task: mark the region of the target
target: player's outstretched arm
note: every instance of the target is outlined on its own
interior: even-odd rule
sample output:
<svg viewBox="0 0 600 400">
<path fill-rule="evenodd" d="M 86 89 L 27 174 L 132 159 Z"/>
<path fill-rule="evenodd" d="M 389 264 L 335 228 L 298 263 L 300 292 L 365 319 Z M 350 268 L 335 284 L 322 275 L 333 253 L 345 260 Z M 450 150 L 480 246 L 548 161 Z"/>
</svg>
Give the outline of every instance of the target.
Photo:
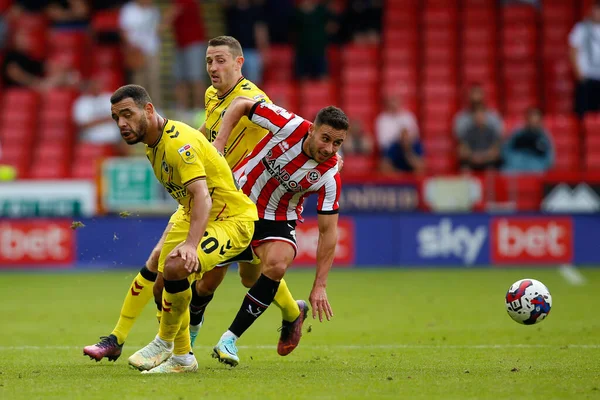
<svg viewBox="0 0 600 400">
<path fill-rule="evenodd" d="M 197 251 L 199 243 L 206 229 L 212 204 L 207 184 L 205 179 L 198 179 L 186 186 L 186 187 L 192 198 L 190 221 L 190 228 L 186 240 L 172 252 L 171 257 L 180 256 L 185 262 L 185 269 L 190 273 L 198 271 L 199 265 Z"/>
<path fill-rule="evenodd" d="M 318 313 L 319 321 L 323 322 L 323 314 L 329 321 L 333 315 L 332 309 L 327 298 L 326 289 L 328 274 L 334 259 L 338 233 L 337 232 L 338 214 L 319 214 L 318 219 L 319 235 L 317 249 L 317 261 L 316 274 L 312 290 L 309 298 L 312 308 L 312 315 L 314 319 Z"/>
<path fill-rule="evenodd" d="M 232 131 L 240 120 L 242 118 L 249 115 L 250 111 L 256 102 L 256 101 L 247 97 L 240 96 L 234 99 L 229 106 L 221 123 L 218 134 L 213 143 L 217 150 L 223 153 L 226 144 Z"/>
</svg>

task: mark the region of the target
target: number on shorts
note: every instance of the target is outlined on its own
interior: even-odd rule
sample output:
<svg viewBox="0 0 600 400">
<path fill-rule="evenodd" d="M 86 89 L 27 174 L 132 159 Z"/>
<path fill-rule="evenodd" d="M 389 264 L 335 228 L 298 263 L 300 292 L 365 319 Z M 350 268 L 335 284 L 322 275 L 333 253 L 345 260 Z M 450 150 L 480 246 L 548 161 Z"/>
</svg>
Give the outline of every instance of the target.
<svg viewBox="0 0 600 400">
<path fill-rule="evenodd" d="M 219 243 L 217 239 L 213 237 L 209 237 L 202 242 L 201 243 L 201 249 L 207 254 L 209 254 L 213 252 L 219 247 Z M 208 237 L 208 232 L 204 232 L 204 237 Z"/>
</svg>

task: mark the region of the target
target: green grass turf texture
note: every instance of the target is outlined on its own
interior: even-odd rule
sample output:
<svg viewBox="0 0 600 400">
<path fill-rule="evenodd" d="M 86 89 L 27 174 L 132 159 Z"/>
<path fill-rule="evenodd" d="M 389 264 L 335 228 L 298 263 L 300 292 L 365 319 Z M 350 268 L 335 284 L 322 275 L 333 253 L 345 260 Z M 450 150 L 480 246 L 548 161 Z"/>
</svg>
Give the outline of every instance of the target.
<svg viewBox="0 0 600 400">
<path fill-rule="evenodd" d="M 600 398 L 600 269 L 582 269 L 588 283 L 582 286 L 570 286 L 555 269 L 486 269 L 466 270 L 444 269 L 333 270 L 327 290 L 335 315 L 331 322 L 307 321 L 300 346 L 287 358 L 276 354 L 280 313 L 273 305 L 239 341 L 241 362 L 235 369 L 220 364 L 209 356 L 211 349 L 234 317 L 245 293 L 234 270 L 229 273 L 206 312 L 206 321 L 195 346 L 200 370 L 194 374 L 145 376 L 127 366 L 127 357 L 150 341 L 157 333 L 154 304 L 149 304 L 136 323 L 118 362 L 96 362 L 82 355 L 82 347 L 111 332 L 124 295 L 136 271 L 101 271 L 74 273 L 0 273 L 1 290 L 0 399 L 52 398 L 57 399 L 374 399 L 390 398 L 431 399 L 505 399 L 525 396 L 545 399 L 562 398 Z M 511 283 L 524 277 L 539 279 L 550 288 L 554 303 L 549 318 L 536 326 L 522 326 L 512 321 L 505 312 L 504 296 Z M 313 270 L 291 270 L 286 278 L 295 297 L 308 298 L 314 274 Z"/>
</svg>

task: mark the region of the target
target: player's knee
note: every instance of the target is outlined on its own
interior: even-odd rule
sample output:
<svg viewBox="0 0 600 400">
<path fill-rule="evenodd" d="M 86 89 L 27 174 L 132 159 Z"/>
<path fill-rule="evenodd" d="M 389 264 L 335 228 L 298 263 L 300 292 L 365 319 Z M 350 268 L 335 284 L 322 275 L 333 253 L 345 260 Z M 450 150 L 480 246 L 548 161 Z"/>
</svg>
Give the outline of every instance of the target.
<svg viewBox="0 0 600 400">
<path fill-rule="evenodd" d="M 180 280 L 185 278 L 189 276 L 189 272 L 185 268 L 185 261 L 180 257 L 168 257 L 165 261 L 164 270 L 163 274 L 165 279 L 170 280 Z"/>
<path fill-rule="evenodd" d="M 263 264 L 262 273 L 271 279 L 279 281 L 284 277 L 286 269 L 287 269 L 288 265 L 285 260 L 277 259 L 267 259 Z"/>
</svg>

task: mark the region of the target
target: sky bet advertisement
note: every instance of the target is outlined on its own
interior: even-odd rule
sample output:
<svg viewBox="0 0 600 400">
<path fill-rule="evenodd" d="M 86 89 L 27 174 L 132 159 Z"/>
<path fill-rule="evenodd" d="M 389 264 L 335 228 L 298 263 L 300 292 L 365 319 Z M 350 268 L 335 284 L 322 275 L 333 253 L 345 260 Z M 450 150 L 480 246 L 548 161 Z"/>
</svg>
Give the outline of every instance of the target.
<svg viewBox="0 0 600 400">
<path fill-rule="evenodd" d="M 450 215 L 381 213 L 368 215 L 340 216 L 335 263 L 336 267 L 394 266 L 409 267 L 442 267 L 447 266 L 474 267 L 478 266 L 513 267 L 528 265 L 552 266 L 565 263 L 580 265 L 600 265 L 600 253 L 597 249 L 597 235 L 600 230 L 600 218 L 594 215 L 568 216 L 552 216 L 542 215 L 510 216 L 479 214 Z M 166 217 L 108 217 L 83 218 L 75 227 L 72 219 L 3 219 L 0 223 L 0 268 L 89 268 L 128 268 L 142 266 L 167 223 Z M 314 267 L 319 235 L 317 218 L 307 217 L 304 223 L 299 223 L 296 232 L 299 249 L 294 268 Z"/>
</svg>

